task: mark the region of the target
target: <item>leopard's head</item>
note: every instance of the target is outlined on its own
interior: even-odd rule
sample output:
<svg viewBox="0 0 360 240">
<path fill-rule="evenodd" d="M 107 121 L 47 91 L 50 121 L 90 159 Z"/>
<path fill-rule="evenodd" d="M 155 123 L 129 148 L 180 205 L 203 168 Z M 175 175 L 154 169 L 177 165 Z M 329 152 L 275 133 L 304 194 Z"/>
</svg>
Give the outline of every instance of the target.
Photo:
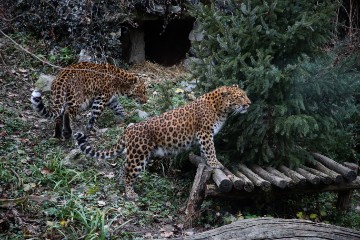
<svg viewBox="0 0 360 240">
<path fill-rule="evenodd" d="M 224 112 L 236 114 L 239 113 L 245 113 L 250 105 L 252 103 L 251 102 L 247 95 L 245 91 L 241 89 L 236 85 L 232 85 L 234 86 L 228 86 L 222 87 L 220 94 L 221 94 L 222 98 L 222 108 Z"/>
<path fill-rule="evenodd" d="M 139 78 L 138 79 L 134 85 L 131 89 L 130 93 L 127 95 L 134 98 L 139 102 L 142 104 L 147 102 L 146 91 L 146 86 L 144 80 L 143 80 Z"/>
</svg>

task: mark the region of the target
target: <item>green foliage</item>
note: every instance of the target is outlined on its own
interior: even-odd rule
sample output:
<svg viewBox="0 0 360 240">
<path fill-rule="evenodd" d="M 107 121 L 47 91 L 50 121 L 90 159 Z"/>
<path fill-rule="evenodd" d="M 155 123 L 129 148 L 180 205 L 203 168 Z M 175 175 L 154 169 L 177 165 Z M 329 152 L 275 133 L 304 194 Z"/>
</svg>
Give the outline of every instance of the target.
<svg viewBox="0 0 360 240">
<path fill-rule="evenodd" d="M 231 128 L 225 128 L 220 139 L 221 149 L 229 156 L 236 160 L 272 164 L 287 163 L 294 166 L 309 158 L 307 150 L 329 150 L 326 144 L 335 136 L 341 136 L 349 139 L 349 132 L 341 122 L 351 116 L 356 110 L 352 96 L 359 85 L 357 67 L 358 61 L 351 59 L 337 65 L 333 65 L 336 55 L 321 53 L 319 47 L 332 37 L 333 26 L 331 21 L 334 15 L 336 5 L 327 1 L 250 1 L 241 2 L 233 0 L 219 7 L 214 4 L 210 6 L 199 5 L 191 11 L 196 16 L 199 26 L 198 31 L 204 35 L 203 40 L 194 44 L 193 51 L 197 58 L 191 65 L 193 76 L 198 79 L 198 84 L 205 92 L 221 85 L 238 84 L 247 90 L 252 103 L 247 113 L 228 122 Z"/>
</svg>

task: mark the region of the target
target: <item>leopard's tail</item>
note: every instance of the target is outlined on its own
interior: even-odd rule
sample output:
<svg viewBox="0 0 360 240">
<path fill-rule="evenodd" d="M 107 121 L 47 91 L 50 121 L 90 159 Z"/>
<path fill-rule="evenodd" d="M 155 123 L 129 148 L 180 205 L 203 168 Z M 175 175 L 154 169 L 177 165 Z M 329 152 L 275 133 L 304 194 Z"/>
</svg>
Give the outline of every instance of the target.
<svg viewBox="0 0 360 240">
<path fill-rule="evenodd" d="M 122 139 L 118 140 L 118 141 L 115 146 L 108 150 L 97 150 L 93 147 L 88 144 L 87 137 L 84 133 L 79 132 L 73 135 L 78 144 L 81 150 L 85 155 L 98 159 L 106 159 L 115 158 L 115 157 L 120 155 L 124 152 L 125 148 L 125 144 L 123 140 Z"/>
<path fill-rule="evenodd" d="M 62 114 L 63 111 L 58 112 L 47 109 L 43 102 L 41 92 L 34 90 L 31 95 L 30 101 L 31 100 L 32 107 L 41 117 L 52 120 L 58 117 Z"/>
</svg>

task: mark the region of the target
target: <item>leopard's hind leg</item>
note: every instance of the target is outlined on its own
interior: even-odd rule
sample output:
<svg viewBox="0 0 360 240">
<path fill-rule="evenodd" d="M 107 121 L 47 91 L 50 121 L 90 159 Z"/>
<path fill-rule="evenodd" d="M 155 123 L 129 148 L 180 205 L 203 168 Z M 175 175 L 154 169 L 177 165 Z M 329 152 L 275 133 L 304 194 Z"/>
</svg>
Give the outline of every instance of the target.
<svg viewBox="0 0 360 240">
<path fill-rule="evenodd" d="M 108 96 L 102 95 L 101 96 L 97 96 L 94 100 L 92 104 L 92 111 L 91 116 L 88 123 L 86 127 L 88 131 L 95 131 L 94 126 L 98 118 L 101 114 L 104 108 L 105 104 L 109 98 Z"/>
<path fill-rule="evenodd" d="M 127 155 L 126 163 L 124 164 L 125 170 L 124 168 L 125 178 L 125 195 L 128 200 L 135 200 L 138 198 L 138 194 L 134 190 L 133 186 L 137 178 L 144 169 L 151 155 L 151 150 L 152 152 L 153 147 L 150 141 L 144 136 L 143 138 L 139 137 L 134 139 L 138 139 L 138 142 L 132 141 L 128 142 L 127 146 L 127 150 L 126 157 Z"/>
<path fill-rule="evenodd" d="M 113 111 L 115 116 L 117 120 L 118 121 L 122 121 L 127 115 L 124 109 L 120 103 L 119 102 L 116 96 L 113 96 L 109 101 L 107 104 L 109 108 Z"/>
<path fill-rule="evenodd" d="M 63 130 L 62 128 L 63 137 L 66 139 L 70 139 L 72 135 L 71 121 L 70 118 L 68 111 L 66 111 L 63 116 Z"/>
</svg>

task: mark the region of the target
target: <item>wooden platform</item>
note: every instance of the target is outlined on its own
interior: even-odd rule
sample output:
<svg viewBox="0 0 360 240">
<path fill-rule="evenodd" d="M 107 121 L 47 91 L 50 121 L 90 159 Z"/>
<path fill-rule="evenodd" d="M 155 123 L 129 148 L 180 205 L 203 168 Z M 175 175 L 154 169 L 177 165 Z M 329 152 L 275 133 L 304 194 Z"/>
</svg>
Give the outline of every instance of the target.
<svg viewBox="0 0 360 240">
<path fill-rule="evenodd" d="M 351 198 L 352 190 L 360 188 L 360 176 L 357 175 L 360 166 L 353 163 L 346 163 L 340 164 L 333 160 L 325 156 L 318 153 L 313 153 L 315 161 L 307 165 L 303 165 L 293 170 L 285 166 L 281 166 L 277 168 L 257 166 L 257 165 L 247 166 L 243 164 L 239 164 L 231 171 L 225 168 L 221 169 L 211 170 L 207 168 L 202 158 L 193 154 L 189 154 L 190 161 L 198 167 L 198 169 L 188 201 L 186 214 L 194 214 L 199 209 L 202 201 L 206 196 L 246 199 L 256 198 L 264 194 L 272 193 L 271 194 L 284 196 L 284 194 L 305 193 L 333 191 L 338 193 L 338 198 L 337 207 L 341 210 L 347 210 Z"/>
</svg>

